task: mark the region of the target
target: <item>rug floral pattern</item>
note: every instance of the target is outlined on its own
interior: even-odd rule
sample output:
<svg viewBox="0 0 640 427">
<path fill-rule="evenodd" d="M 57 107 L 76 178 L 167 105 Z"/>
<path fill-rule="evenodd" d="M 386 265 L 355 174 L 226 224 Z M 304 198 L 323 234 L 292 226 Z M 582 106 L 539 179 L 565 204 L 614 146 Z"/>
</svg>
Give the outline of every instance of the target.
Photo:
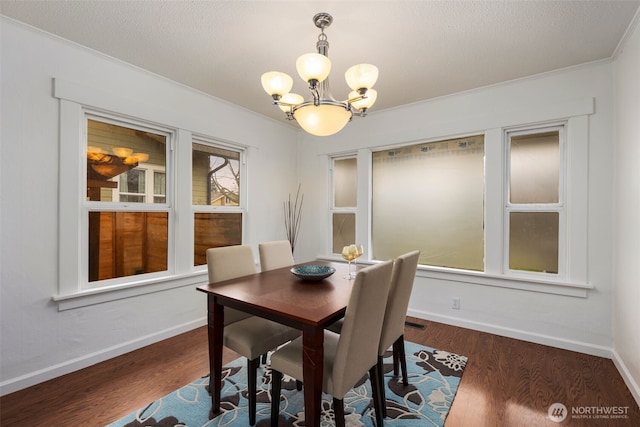
<svg viewBox="0 0 640 427">
<path fill-rule="evenodd" d="M 406 342 L 407 365 L 410 385 L 404 387 L 401 376 L 393 376 L 392 355 L 389 350 L 384 358 L 385 388 L 387 404 L 387 416 L 385 426 L 421 427 L 426 426 L 442 426 L 452 404 L 467 361 L 467 357 Z M 240 358 L 223 367 L 223 384 L 220 415 L 211 420 L 207 419 L 212 401 L 206 389 L 209 382 L 208 375 L 199 379 L 131 414 L 106 427 L 248 427 L 246 359 Z M 371 427 L 376 426 L 369 379 L 365 377 L 344 398 L 346 426 L 351 427 Z M 304 427 L 304 414 L 303 393 L 296 390 L 295 380 L 285 376 L 283 380 L 279 419 L 279 427 Z M 270 406 L 271 370 L 262 366 L 258 373 L 257 418 L 256 427 L 270 427 Z M 323 395 L 321 422 L 322 427 L 334 425 L 331 396 Z"/>
</svg>

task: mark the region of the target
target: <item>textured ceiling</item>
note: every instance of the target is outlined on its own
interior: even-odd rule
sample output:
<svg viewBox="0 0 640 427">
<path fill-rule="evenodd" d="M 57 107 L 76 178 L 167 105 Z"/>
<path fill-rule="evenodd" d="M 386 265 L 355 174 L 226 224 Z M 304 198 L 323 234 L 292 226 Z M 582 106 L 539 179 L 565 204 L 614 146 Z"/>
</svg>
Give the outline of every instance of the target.
<svg viewBox="0 0 640 427">
<path fill-rule="evenodd" d="M 246 108 L 284 122 L 284 116 L 261 87 L 260 76 L 265 71 L 285 71 L 294 78 L 294 91 L 308 97 L 306 85 L 297 75 L 294 62 L 299 55 L 314 51 L 319 31 L 311 21 L 316 12 L 330 12 L 334 22 L 326 31 L 330 45 L 329 56 L 332 61 L 331 86 L 336 99 L 345 99 L 349 90 L 342 76 L 349 66 L 364 62 L 379 66 L 380 76 L 377 84 L 378 98 L 371 112 L 545 72 L 611 57 L 637 13 L 640 1 L 569 1 L 565 0 L 449 1 L 166 1 L 151 0 L 130 1 L 32 1 L 0 0 L 0 10 L 2 14 Z"/>
</svg>

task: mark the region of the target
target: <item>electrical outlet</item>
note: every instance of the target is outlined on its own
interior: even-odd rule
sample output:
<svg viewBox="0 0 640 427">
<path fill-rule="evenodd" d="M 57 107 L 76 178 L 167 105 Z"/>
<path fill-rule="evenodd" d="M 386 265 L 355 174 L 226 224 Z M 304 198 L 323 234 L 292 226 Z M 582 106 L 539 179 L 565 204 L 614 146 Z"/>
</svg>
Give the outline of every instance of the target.
<svg viewBox="0 0 640 427">
<path fill-rule="evenodd" d="M 454 297 L 452 300 L 452 309 L 460 310 L 460 298 L 458 297 Z"/>
</svg>

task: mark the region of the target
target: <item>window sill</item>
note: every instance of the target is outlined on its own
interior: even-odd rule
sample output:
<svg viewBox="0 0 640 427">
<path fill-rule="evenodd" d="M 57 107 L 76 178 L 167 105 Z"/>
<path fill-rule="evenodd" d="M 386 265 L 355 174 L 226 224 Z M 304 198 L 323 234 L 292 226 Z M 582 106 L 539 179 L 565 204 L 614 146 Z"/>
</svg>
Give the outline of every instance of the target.
<svg viewBox="0 0 640 427">
<path fill-rule="evenodd" d="M 489 274 L 480 272 L 466 271 L 450 271 L 446 269 L 439 269 L 431 267 L 419 267 L 416 276 L 441 280 L 473 284 L 544 293 L 576 297 L 586 298 L 589 290 L 593 289 L 592 285 L 555 280 L 546 280 L 535 277 L 523 277 Z"/>
<path fill-rule="evenodd" d="M 591 285 L 557 280 L 546 280 L 542 278 L 535 277 L 511 276 L 492 274 L 463 270 L 457 270 L 434 267 L 419 266 L 416 275 L 418 277 L 478 285 L 497 287 L 566 296 L 586 298 L 589 291 L 595 288 Z M 334 256 L 322 256 L 318 258 L 334 261 L 343 261 L 340 257 Z M 376 261 L 358 261 L 359 264 L 371 265 Z"/>
<path fill-rule="evenodd" d="M 207 271 L 205 270 L 182 275 L 174 275 L 166 277 L 150 279 L 143 281 L 121 285 L 90 289 L 86 289 L 70 294 L 53 296 L 52 298 L 58 305 L 58 311 L 63 311 L 137 296 L 187 286 L 206 284 L 208 280 Z"/>
</svg>

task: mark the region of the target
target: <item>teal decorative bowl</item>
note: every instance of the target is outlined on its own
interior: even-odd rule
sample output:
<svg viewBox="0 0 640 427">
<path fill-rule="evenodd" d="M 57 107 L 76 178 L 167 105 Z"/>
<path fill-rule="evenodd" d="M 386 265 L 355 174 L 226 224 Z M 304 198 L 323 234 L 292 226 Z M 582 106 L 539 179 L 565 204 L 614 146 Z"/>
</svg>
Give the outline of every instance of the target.
<svg viewBox="0 0 640 427">
<path fill-rule="evenodd" d="M 301 279 L 305 281 L 319 281 L 324 279 L 332 275 L 336 270 L 332 267 L 320 265 L 302 265 L 291 268 L 291 273 Z"/>
</svg>

